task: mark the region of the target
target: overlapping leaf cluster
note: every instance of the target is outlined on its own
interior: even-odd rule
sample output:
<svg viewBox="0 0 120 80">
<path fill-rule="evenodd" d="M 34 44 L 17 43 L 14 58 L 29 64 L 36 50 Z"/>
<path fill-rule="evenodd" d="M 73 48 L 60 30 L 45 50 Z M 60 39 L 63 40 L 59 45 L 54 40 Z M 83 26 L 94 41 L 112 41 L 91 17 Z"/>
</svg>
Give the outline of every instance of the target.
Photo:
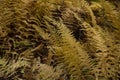
<svg viewBox="0 0 120 80">
<path fill-rule="evenodd" d="M 111 1 L 113 0 L 1 0 L 0 3 L 0 80 L 119 80 L 120 78 L 120 36 L 119 38 L 120 32 L 120 11 L 119 0 Z"/>
</svg>

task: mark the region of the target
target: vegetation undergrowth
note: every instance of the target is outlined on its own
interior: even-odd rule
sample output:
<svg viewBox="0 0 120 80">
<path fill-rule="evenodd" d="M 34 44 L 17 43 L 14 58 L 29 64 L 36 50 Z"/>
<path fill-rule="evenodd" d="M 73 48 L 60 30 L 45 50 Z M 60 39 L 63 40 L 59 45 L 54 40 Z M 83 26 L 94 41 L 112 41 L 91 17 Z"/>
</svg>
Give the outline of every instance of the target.
<svg viewBox="0 0 120 80">
<path fill-rule="evenodd" d="M 120 25 L 119 20 L 120 22 L 120 1 L 118 0 L 60 0 L 0 0 L 0 80 L 119 80 L 120 78 Z"/>
</svg>

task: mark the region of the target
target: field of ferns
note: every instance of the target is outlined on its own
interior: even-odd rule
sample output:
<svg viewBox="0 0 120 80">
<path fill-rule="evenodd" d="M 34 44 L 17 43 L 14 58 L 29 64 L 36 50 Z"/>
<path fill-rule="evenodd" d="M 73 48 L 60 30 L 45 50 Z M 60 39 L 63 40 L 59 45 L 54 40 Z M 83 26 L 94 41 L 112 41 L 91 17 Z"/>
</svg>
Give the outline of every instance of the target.
<svg viewBox="0 0 120 80">
<path fill-rule="evenodd" d="M 0 0 L 0 80 L 120 80 L 120 0 Z"/>
</svg>

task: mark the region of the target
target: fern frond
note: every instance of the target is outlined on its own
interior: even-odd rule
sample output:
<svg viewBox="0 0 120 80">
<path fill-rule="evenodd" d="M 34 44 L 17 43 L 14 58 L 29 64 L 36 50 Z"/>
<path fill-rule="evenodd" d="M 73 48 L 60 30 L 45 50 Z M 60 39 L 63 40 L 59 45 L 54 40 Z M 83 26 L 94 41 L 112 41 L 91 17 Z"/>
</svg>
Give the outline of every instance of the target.
<svg viewBox="0 0 120 80">
<path fill-rule="evenodd" d="M 51 38 L 53 45 L 54 45 L 57 47 L 52 49 L 55 49 L 55 53 L 56 51 L 55 55 L 58 56 L 58 61 L 62 62 L 65 66 L 66 71 L 67 69 L 68 74 L 72 75 L 70 77 L 76 80 L 84 79 L 82 72 L 83 72 L 87 69 L 89 70 L 91 66 L 91 59 L 90 61 L 89 57 L 85 51 L 83 50 L 81 44 L 80 46 L 80 42 L 79 44 L 72 35 L 71 31 L 61 22 L 63 21 L 57 22 L 54 20 L 48 17 L 45 17 L 48 22 L 45 24 L 47 24 L 47 28 L 48 27 L 52 30 L 50 30 L 51 32 L 50 33 L 52 37 Z M 53 26 L 49 24 L 53 24 L 55 26 Z M 83 63 L 87 63 L 87 67 L 86 64 Z M 56 26 L 56 30 L 55 28 Z M 58 40 L 55 40 L 56 39 Z"/>
<path fill-rule="evenodd" d="M 58 70 L 56 67 L 56 69 L 51 66 L 47 65 L 48 64 L 43 64 L 39 62 L 39 59 L 34 59 L 33 64 L 34 64 L 32 68 L 32 72 L 34 73 L 37 72 L 35 75 L 35 77 L 41 80 L 55 80 L 59 78 L 61 73 L 62 73 L 59 68 Z"/>
<path fill-rule="evenodd" d="M 14 59 L 10 60 L 9 57 L 7 60 L 4 56 L 3 58 L 0 58 L 0 70 L 1 74 L 0 72 L 0 77 L 6 78 L 6 79 L 11 77 L 17 73 L 17 69 L 24 67 L 26 67 L 30 65 L 28 61 L 24 58 L 21 58 L 21 57 L 16 60 Z"/>
<path fill-rule="evenodd" d="M 1 1 L 1 8 L 0 13 L 3 18 L 1 19 L 0 20 L 1 26 L 4 25 L 2 26 L 8 25 L 12 22 L 15 22 L 16 20 L 21 18 L 25 16 L 26 12 L 24 9 L 25 4 L 20 0 L 4 0 L 6 1 Z"/>
<path fill-rule="evenodd" d="M 113 68 L 111 64 L 111 63 L 107 62 L 112 58 L 109 57 L 111 57 L 111 53 L 109 49 L 105 43 L 106 41 L 103 34 L 102 29 L 100 31 L 100 28 L 90 27 L 92 26 L 88 23 L 83 21 L 83 23 L 80 17 L 75 14 L 75 18 L 78 20 L 79 24 L 83 31 L 85 31 L 85 33 L 84 33 L 87 39 L 89 45 L 88 45 L 90 50 L 91 46 L 93 51 L 94 52 L 97 58 L 96 60 L 98 61 L 97 64 L 93 69 L 93 71 L 97 71 L 92 73 L 98 74 L 96 75 L 100 77 L 101 75 L 103 79 L 103 77 L 106 79 L 110 78 L 108 77 L 113 77 L 113 76 L 118 74 L 116 74 L 118 69 L 117 67 L 118 65 L 119 64 L 115 65 L 114 64 L 114 69 L 111 68 Z M 110 60 L 115 62 L 112 63 L 118 63 L 117 61 L 119 60 L 115 60 L 116 57 L 112 57 L 113 59 L 114 60 Z M 106 37 L 111 40 L 112 39 L 108 37 L 110 36 Z"/>
</svg>

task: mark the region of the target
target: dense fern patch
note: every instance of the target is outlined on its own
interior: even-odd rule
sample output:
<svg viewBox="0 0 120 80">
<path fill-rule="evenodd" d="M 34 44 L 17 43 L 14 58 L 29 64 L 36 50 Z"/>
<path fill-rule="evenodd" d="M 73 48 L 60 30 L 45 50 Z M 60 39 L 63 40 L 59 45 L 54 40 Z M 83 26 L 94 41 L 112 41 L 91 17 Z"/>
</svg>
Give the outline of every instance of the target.
<svg viewBox="0 0 120 80">
<path fill-rule="evenodd" d="M 120 78 L 120 22 L 119 24 L 120 18 L 120 5 L 119 7 L 120 1 L 118 0 L 61 0 L 0 0 L 0 80 L 119 80 Z"/>
</svg>

